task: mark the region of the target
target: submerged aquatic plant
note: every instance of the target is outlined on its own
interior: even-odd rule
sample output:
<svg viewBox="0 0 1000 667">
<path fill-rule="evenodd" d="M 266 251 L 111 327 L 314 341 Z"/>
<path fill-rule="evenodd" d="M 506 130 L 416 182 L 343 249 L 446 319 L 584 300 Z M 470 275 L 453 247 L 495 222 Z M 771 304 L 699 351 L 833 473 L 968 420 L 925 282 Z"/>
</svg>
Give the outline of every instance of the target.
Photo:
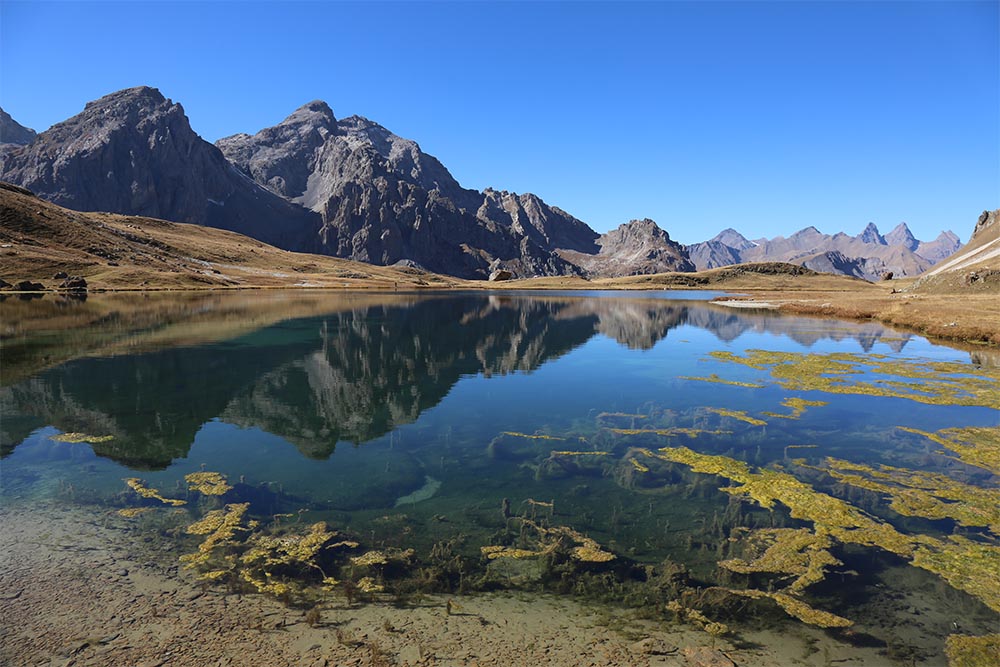
<svg viewBox="0 0 1000 667">
<path fill-rule="evenodd" d="M 188 501 L 179 499 L 173 499 L 162 496 L 158 490 L 146 486 L 140 478 L 128 478 L 124 480 L 127 486 L 133 490 L 137 494 L 143 498 L 150 499 L 154 499 L 168 505 L 177 506 L 185 505 Z"/>
<path fill-rule="evenodd" d="M 737 483 L 722 490 L 737 497 L 751 498 L 763 507 L 771 509 L 777 501 L 789 508 L 792 517 L 812 522 L 815 531 L 824 533 L 841 542 L 878 547 L 908 559 L 914 565 L 938 575 L 954 587 L 968 593 L 996 611 L 1000 611 L 1000 547 L 952 535 L 947 540 L 921 534 L 911 535 L 902 533 L 886 522 L 878 519 L 845 501 L 818 491 L 787 473 L 763 469 L 753 472 L 747 464 L 728 457 L 702 454 L 682 447 L 660 449 L 657 455 L 671 461 L 687 465 L 696 472 L 719 475 Z"/>
<path fill-rule="evenodd" d="M 117 514 L 126 518 L 133 518 L 142 514 L 153 510 L 153 507 L 134 507 L 132 508 L 125 508 L 117 510 Z"/>
<path fill-rule="evenodd" d="M 959 460 L 967 464 L 984 469 L 995 475 L 1000 475 L 1000 427 L 961 427 L 944 429 L 936 433 L 932 433 L 913 428 L 899 426 L 899 430 L 923 436 L 943 446 L 958 455 Z"/>
<path fill-rule="evenodd" d="M 624 429 L 614 428 L 609 430 L 614 433 L 628 436 L 649 434 L 658 435 L 666 437 L 673 437 L 683 435 L 693 439 L 702 435 L 730 435 L 733 431 L 721 430 L 711 430 L 694 428 L 674 427 L 660 429 Z"/>
<path fill-rule="evenodd" d="M 848 627 L 854 623 L 850 620 L 829 612 L 816 609 L 796 597 L 780 592 L 768 592 L 752 589 L 726 589 L 729 593 L 754 599 L 771 599 L 790 615 L 808 624 L 824 628 L 839 627 Z"/>
<path fill-rule="evenodd" d="M 996 667 L 1000 662 L 1000 633 L 981 636 L 951 635 L 947 638 L 945 650 L 948 660 L 949 667 Z"/>
<path fill-rule="evenodd" d="M 185 480 L 188 484 L 190 490 L 196 491 L 204 495 L 217 496 L 223 495 L 234 488 L 228 484 L 225 476 L 217 472 L 206 472 L 202 471 L 185 475 Z"/>
<path fill-rule="evenodd" d="M 566 440 L 566 438 L 553 436 L 544 434 L 529 434 L 518 432 L 504 431 L 500 434 L 508 436 L 529 439 L 560 441 Z"/>
<path fill-rule="evenodd" d="M 114 439 L 114 435 L 95 436 L 77 432 L 67 432 L 65 433 L 49 436 L 49 440 L 67 443 L 80 443 L 97 444 L 110 441 Z"/>
<path fill-rule="evenodd" d="M 735 410 L 723 408 L 704 408 L 709 412 L 717 414 L 724 417 L 728 417 L 734 419 L 756 426 L 766 426 L 767 422 L 763 420 L 749 416 L 746 411 Z"/>
<path fill-rule="evenodd" d="M 714 383 L 749 388 L 764 388 L 764 384 L 730 380 L 724 379 L 713 373 L 706 377 L 692 376 L 679 376 L 679 379 Z"/>
<path fill-rule="evenodd" d="M 978 369 L 972 374 L 967 364 L 908 359 L 895 361 L 883 355 L 860 355 L 843 353 L 809 354 L 760 350 L 749 350 L 742 356 L 726 351 L 714 351 L 709 354 L 718 361 L 740 364 L 758 370 L 766 370 L 777 383 L 787 389 L 822 391 L 828 393 L 896 397 L 929 404 L 978 406 L 1000 408 L 1000 369 Z"/>
<path fill-rule="evenodd" d="M 780 574 L 795 578 L 788 587 L 788 591 L 799 594 L 807 587 L 824 579 L 828 568 L 843 564 L 828 551 L 833 545 L 833 541 L 828 534 L 805 529 L 775 528 L 754 530 L 742 543 L 750 559 L 732 559 L 720 561 L 719 565 L 728 570 L 742 574 L 763 573 Z"/>
<path fill-rule="evenodd" d="M 819 407 L 828 405 L 828 401 L 809 400 L 796 397 L 790 397 L 783 400 L 781 404 L 785 407 L 791 408 L 792 412 L 788 414 L 783 414 L 767 411 L 761 413 L 775 418 L 790 419 L 792 420 L 799 419 L 806 410 L 807 407 Z"/>
<path fill-rule="evenodd" d="M 945 475 L 918 471 L 884 465 L 874 467 L 827 457 L 823 466 L 815 468 L 824 471 L 842 483 L 884 494 L 890 498 L 890 508 L 902 515 L 930 519 L 951 519 L 962 525 L 972 527 L 987 527 L 995 534 L 1000 535 L 1000 489 L 988 489 L 959 482 Z"/>
</svg>

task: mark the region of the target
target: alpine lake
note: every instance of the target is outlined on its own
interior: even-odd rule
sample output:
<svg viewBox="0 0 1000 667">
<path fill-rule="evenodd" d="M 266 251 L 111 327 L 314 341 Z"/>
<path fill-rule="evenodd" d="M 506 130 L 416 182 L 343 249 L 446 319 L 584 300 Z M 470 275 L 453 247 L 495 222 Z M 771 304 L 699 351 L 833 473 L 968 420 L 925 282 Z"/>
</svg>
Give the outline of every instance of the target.
<svg viewBox="0 0 1000 667">
<path fill-rule="evenodd" d="M 710 292 L 264 292 L 94 295 L 86 299 L 9 297 L 0 304 L 2 383 L 0 390 L 0 501 L 6 509 L 70 505 L 109 525 L 129 524 L 149 557 L 171 564 L 189 585 L 277 598 L 296 609 L 320 608 L 330 600 L 357 605 L 405 605 L 433 593 L 463 598 L 499 589 L 563 595 L 666 624 L 681 624 L 738 644 L 742 632 L 768 627 L 779 635 L 805 625 L 820 628 L 840 646 L 874 646 L 889 665 L 988 665 L 1000 650 L 1000 372 L 997 351 L 956 349 L 875 324 L 789 316 L 712 304 Z"/>
</svg>

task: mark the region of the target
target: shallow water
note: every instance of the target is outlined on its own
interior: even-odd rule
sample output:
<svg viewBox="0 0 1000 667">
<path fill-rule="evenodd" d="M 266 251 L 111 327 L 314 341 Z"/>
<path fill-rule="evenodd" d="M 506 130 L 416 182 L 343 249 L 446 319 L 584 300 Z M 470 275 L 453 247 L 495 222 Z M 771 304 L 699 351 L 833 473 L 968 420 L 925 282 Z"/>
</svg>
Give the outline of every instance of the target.
<svg viewBox="0 0 1000 667">
<path fill-rule="evenodd" d="M 998 427 L 996 399 L 926 401 L 850 389 L 869 380 L 892 395 L 905 382 L 924 388 L 929 380 L 864 364 L 900 361 L 897 371 L 939 361 L 960 364 L 945 374 L 996 382 L 996 371 L 971 364 L 969 354 L 874 324 L 788 317 L 762 311 L 736 311 L 705 302 L 706 293 L 296 294 L 273 292 L 226 296 L 93 296 L 85 302 L 2 302 L 4 378 L 0 394 L 3 503 L 58 499 L 103 512 L 142 505 L 158 508 L 139 517 L 173 557 L 197 548 L 198 540 L 176 528 L 230 502 L 250 502 L 248 513 L 275 534 L 322 521 L 360 543 L 353 557 L 370 550 L 415 550 L 399 571 L 358 569 L 342 561 L 339 579 L 371 574 L 389 591 L 415 588 L 418 569 L 427 588 L 472 590 L 510 587 L 563 592 L 617 604 L 646 606 L 651 616 L 672 618 L 665 605 L 674 596 L 738 633 L 741 628 L 795 623 L 768 601 L 697 598 L 693 591 L 729 589 L 784 590 L 793 575 L 734 574 L 717 563 L 743 555 L 750 528 L 814 527 L 813 517 L 792 518 L 781 500 L 772 508 L 719 491 L 731 481 L 655 457 L 660 448 L 685 448 L 793 476 L 908 536 L 918 535 L 945 544 L 952 533 L 996 549 L 996 526 L 963 524 L 953 516 L 903 515 L 888 506 L 886 493 L 830 477 L 828 458 L 944 475 L 969 489 L 996 489 L 996 471 L 969 464 L 924 435 L 955 427 Z M 946 635 L 997 632 L 999 601 L 926 568 L 914 567 L 909 556 L 841 539 L 829 549 L 839 562 L 796 597 L 814 607 L 853 621 L 852 630 L 833 630 L 844 643 L 875 642 L 900 663 L 940 663 Z M 840 391 L 790 388 L 771 372 L 726 359 L 719 352 L 743 356 L 750 350 L 844 356 L 853 366 Z M 533 532 L 569 528 L 616 557 L 607 564 L 553 555 L 582 545 Z M 183 476 L 202 470 L 221 472 L 236 488 L 221 500 L 191 494 Z M 121 481 L 134 476 L 169 498 L 192 500 L 179 511 L 136 497 Z M 539 557 L 488 560 L 481 548 L 493 545 L 548 551 Z M 100 442 L 61 442 L 52 438 L 66 431 L 113 438 Z M 666 570 L 684 570 L 671 589 L 649 590 Z M 462 566 L 457 580 L 444 571 L 441 544 Z M 812 400 L 794 420 L 789 398 Z M 991 550 L 983 567 L 1000 566 Z M 767 423 L 750 423 L 721 408 Z"/>
</svg>

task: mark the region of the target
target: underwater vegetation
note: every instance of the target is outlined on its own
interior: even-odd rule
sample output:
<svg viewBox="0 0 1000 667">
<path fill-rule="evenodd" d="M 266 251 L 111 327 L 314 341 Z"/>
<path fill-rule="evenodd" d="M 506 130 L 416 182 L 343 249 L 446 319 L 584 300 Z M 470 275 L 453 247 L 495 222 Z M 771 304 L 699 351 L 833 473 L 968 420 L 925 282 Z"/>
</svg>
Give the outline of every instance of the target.
<svg viewBox="0 0 1000 667">
<path fill-rule="evenodd" d="M 95 436 L 77 432 L 68 432 L 65 433 L 49 436 L 50 440 L 67 443 L 83 443 L 96 444 L 110 441 L 114 439 L 114 435 Z"/>
<path fill-rule="evenodd" d="M 949 636 L 946 641 L 946 653 L 950 667 L 995 667 L 1000 657 L 1000 634 L 991 634 L 983 636 L 953 635 Z"/>
<path fill-rule="evenodd" d="M 942 538 L 921 534 L 912 535 L 901 533 L 889 524 L 870 515 L 844 501 L 817 491 L 785 472 L 766 470 L 753 471 L 747 464 L 724 456 L 704 455 L 685 448 L 663 448 L 656 455 L 688 466 L 696 472 L 718 475 L 737 484 L 721 489 L 736 496 L 749 498 L 770 509 L 778 502 L 788 508 L 793 518 L 810 521 L 818 539 L 829 537 L 841 542 L 879 547 L 908 559 L 912 565 L 936 574 L 953 587 L 965 591 L 995 611 L 1000 611 L 1000 547 L 957 535 Z M 786 605 L 768 591 L 748 594 L 757 597 L 767 594 L 789 611 Z M 787 550 L 794 554 L 798 545 L 792 540 Z M 800 571 L 804 562 L 795 558 L 791 561 Z M 805 571 L 816 573 L 819 569 L 814 565 Z M 828 564 L 821 558 L 817 563 L 824 567 Z M 748 567 L 745 562 L 736 567 Z"/>
<path fill-rule="evenodd" d="M 811 390 L 837 394 L 851 394 L 902 398 L 928 404 L 978 406 L 1000 409 L 1000 369 L 979 368 L 972 374 L 967 364 L 918 360 L 896 360 L 878 354 L 862 355 L 844 353 L 812 354 L 758 350 L 748 350 L 744 356 L 725 351 L 712 351 L 709 356 L 719 361 L 737 364 L 759 370 L 766 370 L 779 385 L 790 390 Z"/>
<path fill-rule="evenodd" d="M 714 383 L 747 388 L 765 388 L 763 384 L 723 379 L 718 375 L 713 373 L 708 376 L 678 376 L 679 379 Z"/>
<path fill-rule="evenodd" d="M 785 407 L 791 408 L 792 412 L 788 414 L 783 414 L 767 411 L 761 413 L 775 418 L 790 419 L 799 419 L 806 410 L 807 407 L 819 407 L 829 405 L 827 401 L 809 400 L 796 397 L 790 397 L 783 400 L 781 404 Z"/>
<path fill-rule="evenodd" d="M 129 478 L 125 480 L 126 485 L 142 498 L 157 500 L 166 505 L 179 506 L 187 504 L 186 500 L 167 498 L 161 495 L 159 491 L 145 486 L 142 480 L 138 478 Z"/>
<path fill-rule="evenodd" d="M 956 481 L 946 475 L 912 470 L 885 465 L 871 466 L 827 457 L 822 466 L 814 468 L 825 472 L 841 483 L 885 494 L 890 500 L 889 508 L 901 515 L 935 520 L 950 519 L 963 526 L 988 528 L 996 535 L 1000 536 L 1000 489 L 988 489 Z M 804 466 L 804 462 L 795 462 Z"/>
<path fill-rule="evenodd" d="M 199 492 L 204 495 L 213 496 L 221 496 L 234 488 L 227 484 L 226 479 L 223 475 L 217 472 L 206 472 L 202 471 L 185 475 L 185 480 L 188 484 L 190 490 Z"/>
<path fill-rule="evenodd" d="M 912 428 L 899 426 L 900 430 L 923 436 L 958 454 L 958 458 L 964 463 L 984 469 L 995 475 L 1000 475 L 1000 427 L 960 427 L 944 429 L 936 433 L 931 433 Z"/>
<path fill-rule="evenodd" d="M 726 417 L 734 419 L 756 426 L 766 426 L 767 422 L 763 420 L 749 416 L 745 411 L 722 408 L 710 408 L 706 408 L 707 411 Z"/>
</svg>

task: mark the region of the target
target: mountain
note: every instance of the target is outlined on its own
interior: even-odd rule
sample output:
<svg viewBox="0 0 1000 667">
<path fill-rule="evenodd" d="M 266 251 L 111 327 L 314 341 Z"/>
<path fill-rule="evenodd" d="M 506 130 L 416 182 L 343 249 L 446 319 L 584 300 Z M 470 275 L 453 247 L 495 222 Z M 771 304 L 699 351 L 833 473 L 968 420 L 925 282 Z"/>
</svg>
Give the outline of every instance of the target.
<svg viewBox="0 0 1000 667">
<path fill-rule="evenodd" d="M 693 263 L 682 245 L 670 239 L 669 234 L 649 219 L 631 221 L 597 238 L 596 243 L 600 250 L 595 254 L 576 251 L 561 251 L 560 255 L 585 271 L 588 276 L 615 277 L 673 272 L 691 272 L 695 270 Z"/>
<path fill-rule="evenodd" d="M 143 217 L 72 211 L 37 198 L 29 191 L 0 182 L 0 245 L 4 247 L 0 278 L 13 285 L 24 280 L 41 283 L 46 288 L 57 288 L 67 276 L 84 277 L 90 289 L 193 289 L 239 287 L 399 287 L 411 289 L 429 285 L 448 286 L 457 281 L 408 268 L 380 267 L 329 257 L 284 251 L 251 238 L 222 230 Z"/>
<path fill-rule="evenodd" d="M 821 232 L 813 226 L 806 227 L 787 238 L 781 236 L 750 241 L 730 228 L 708 241 L 687 246 L 688 252 L 698 271 L 738 263 L 777 261 L 796 263 L 818 271 L 838 273 L 873 281 L 890 272 L 897 277 L 918 275 L 958 248 L 959 238 L 951 232 L 944 232 L 933 242 L 923 242 L 916 239 L 905 223 L 901 223 L 884 237 L 874 223 L 870 223 L 855 237 L 842 232 L 830 235 Z"/>
<path fill-rule="evenodd" d="M 434 271 L 470 277 L 483 277 L 500 268 L 516 276 L 581 274 L 581 270 L 560 257 L 556 250 L 565 249 L 594 254 L 600 249 L 594 244 L 598 235 L 580 220 L 532 195 L 490 189 L 480 192 L 463 188 L 436 158 L 422 151 L 416 142 L 398 136 L 371 120 L 356 115 L 338 121 L 327 104 L 317 100 L 301 107 L 276 126 L 260 130 L 254 135 L 240 134 L 218 140 L 217 145 L 239 170 L 271 191 L 322 216 L 319 252 L 380 264 L 411 262 Z"/>
<path fill-rule="evenodd" d="M 861 233 L 856 238 L 863 243 L 867 244 L 882 245 L 887 245 L 886 239 L 881 235 L 876 225 L 870 222 Z"/>
<path fill-rule="evenodd" d="M 30 144 L 37 136 L 34 130 L 25 127 L 16 122 L 7 112 L 0 108 L 0 153 L 19 145 L 23 145 Z"/>
<path fill-rule="evenodd" d="M 914 285 L 914 289 L 928 291 L 958 287 L 964 290 L 970 289 L 988 291 L 995 291 L 1000 288 L 1000 209 L 989 211 L 983 211 L 976 222 L 970 241 L 955 253 L 940 262 Z"/>
<path fill-rule="evenodd" d="M 585 275 L 611 267 L 617 276 L 622 271 L 611 259 L 616 253 L 631 256 L 637 271 L 671 270 L 688 265 L 684 251 L 656 228 L 646 226 L 623 239 L 605 238 L 606 248 L 597 242 L 601 236 L 577 218 L 532 194 L 490 189 L 481 192 L 463 188 L 436 158 L 422 151 L 417 142 L 397 136 L 379 124 L 357 115 L 338 120 L 327 103 L 317 100 L 300 107 L 280 123 L 253 134 L 235 134 L 210 145 L 193 131 L 182 107 L 152 88 L 138 87 L 116 92 L 88 104 L 81 113 L 48 129 L 28 144 L 14 147 L 0 156 L 0 179 L 31 190 L 44 199 L 77 211 L 105 211 L 199 224 L 238 232 L 287 250 L 313 252 L 381 265 L 399 264 L 470 278 L 484 278 L 501 270 L 515 277 Z M 565 259 L 576 252 L 581 265 Z"/>
<path fill-rule="evenodd" d="M 58 205 L 80 211 L 107 211 L 191 223 L 235 231 L 283 248 L 307 249 L 319 225 L 319 216 L 290 203 L 253 182 L 234 168 L 217 148 L 201 139 L 192 129 L 182 107 L 164 98 L 159 91 L 144 86 L 116 92 L 86 105 L 83 112 L 39 134 L 33 143 L 7 151 L 0 162 L 0 178 L 25 188 Z"/>
<path fill-rule="evenodd" d="M 936 239 L 930 242 L 919 242 L 915 252 L 921 256 L 926 258 L 934 263 L 939 262 L 957 252 L 962 246 L 961 240 L 957 235 L 950 231 L 942 231 Z"/>
<path fill-rule="evenodd" d="M 887 244 L 892 245 L 902 246 L 911 251 L 917 252 L 920 243 L 913 235 L 911 231 L 905 222 L 901 222 L 888 234 L 883 239 Z"/>
</svg>

